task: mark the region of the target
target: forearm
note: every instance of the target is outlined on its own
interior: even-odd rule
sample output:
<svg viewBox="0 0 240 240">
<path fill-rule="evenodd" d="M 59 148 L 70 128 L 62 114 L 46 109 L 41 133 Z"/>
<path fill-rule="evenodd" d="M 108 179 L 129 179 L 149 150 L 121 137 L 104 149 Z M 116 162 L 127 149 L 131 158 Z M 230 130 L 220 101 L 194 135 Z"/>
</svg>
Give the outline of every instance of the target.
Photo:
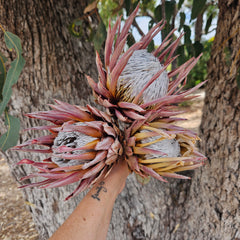
<svg viewBox="0 0 240 240">
<path fill-rule="evenodd" d="M 103 181 L 99 183 L 91 189 L 78 206 L 70 216 L 64 223 L 50 239 L 51 240 L 62 240 L 69 239 L 73 240 L 77 239 L 100 240 L 105 240 L 107 235 L 108 228 L 111 218 L 114 203 L 119 193 L 122 189 L 125 183 L 128 173 L 127 171 L 123 171 L 123 174 L 119 175 L 114 173 L 116 169 L 113 169 L 109 176 Z"/>
</svg>

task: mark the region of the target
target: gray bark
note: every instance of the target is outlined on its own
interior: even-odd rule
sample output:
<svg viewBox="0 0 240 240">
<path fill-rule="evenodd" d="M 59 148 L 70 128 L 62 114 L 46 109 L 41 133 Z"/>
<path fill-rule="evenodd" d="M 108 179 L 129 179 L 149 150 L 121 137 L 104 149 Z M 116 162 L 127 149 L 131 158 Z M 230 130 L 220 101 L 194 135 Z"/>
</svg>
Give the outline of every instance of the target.
<svg viewBox="0 0 240 240">
<path fill-rule="evenodd" d="M 240 186 L 239 163 L 239 142 L 240 130 L 239 121 L 240 117 L 239 108 L 240 98 L 236 80 L 236 76 L 239 71 L 239 56 L 238 52 L 240 48 L 239 29 L 239 3 L 235 1 L 223 1 L 219 1 L 220 9 L 218 27 L 210 62 L 203 121 L 201 126 L 202 146 L 209 160 L 205 167 L 192 173 L 187 173 L 192 176 L 192 181 L 172 180 L 167 183 L 162 183 L 153 179 L 146 185 L 142 186 L 136 181 L 133 175 L 129 176 L 124 190 L 117 199 L 114 209 L 108 235 L 108 240 L 137 239 L 157 240 L 162 239 L 170 240 L 195 239 L 236 239 L 240 238 L 239 190 Z M 89 99 L 90 90 L 84 78 L 84 72 L 96 78 L 96 73 L 93 47 L 84 36 L 79 40 L 71 37 L 68 32 L 67 27 L 71 20 L 81 15 L 88 1 L 58 1 L 53 5 L 52 1 L 17 1 L 1 0 L 0 15 L 8 29 L 16 34 L 22 39 L 25 58 L 28 62 L 12 97 L 12 112 L 21 117 L 23 128 L 37 123 L 22 117 L 20 113 L 43 109 L 55 98 L 77 104 L 85 104 Z M 47 239 L 62 223 L 73 210 L 83 196 L 79 196 L 66 202 L 62 201 L 74 187 L 69 187 L 48 190 L 30 189 L 24 190 L 24 194 L 27 200 L 33 204 L 30 208 L 41 239 Z M 14 165 L 22 156 L 12 152 L 8 162 L 16 179 L 29 173 L 29 168 Z M 226 61 L 224 47 L 231 52 L 230 67 Z M 21 140 L 25 140 L 30 134 L 23 133 Z M 86 21 L 85 34 L 88 34 Z M 39 157 L 34 155 L 31 159 Z M 229 36 L 233 37 L 225 41 Z"/>
<path fill-rule="evenodd" d="M 91 90 L 88 85 L 84 74 L 92 75 L 96 80 L 97 76 L 95 61 L 95 51 L 92 44 L 87 40 L 89 36 L 89 26 L 94 27 L 97 22 L 96 14 L 84 20 L 84 31 L 82 37 L 78 39 L 70 35 L 68 28 L 69 24 L 75 19 L 82 16 L 84 8 L 88 5 L 88 1 L 81 1 L 75 0 L 67 1 L 63 0 L 57 1 L 19 0 L 18 1 L 0 0 L 0 20 L 6 30 L 10 31 L 19 36 L 22 41 L 24 58 L 26 59 L 26 64 L 18 84 L 14 87 L 11 102 L 11 113 L 21 119 L 21 128 L 23 129 L 30 126 L 39 125 L 39 121 L 31 120 L 23 116 L 23 113 L 48 109 L 47 103 L 53 103 L 54 98 L 72 103 L 84 105 L 91 100 Z M 73 210 L 76 205 L 80 201 L 80 197 L 64 203 L 64 199 L 74 187 L 72 186 L 65 188 L 51 190 L 27 189 L 23 191 L 26 200 L 32 204 L 29 208 L 31 212 L 41 239 L 47 239 Z M 13 175 L 17 180 L 33 170 L 26 166 L 22 167 L 15 165 L 19 160 L 26 157 L 35 160 L 43 159 L 45 157 L 34 154 L 25 154 L 9 151 L 8 156 L 8 162 Z M 27 140 L 41 133 L 33 132 L 29 133 L 23 132 L 21 136 L 20 142 Z"/>
</svg>

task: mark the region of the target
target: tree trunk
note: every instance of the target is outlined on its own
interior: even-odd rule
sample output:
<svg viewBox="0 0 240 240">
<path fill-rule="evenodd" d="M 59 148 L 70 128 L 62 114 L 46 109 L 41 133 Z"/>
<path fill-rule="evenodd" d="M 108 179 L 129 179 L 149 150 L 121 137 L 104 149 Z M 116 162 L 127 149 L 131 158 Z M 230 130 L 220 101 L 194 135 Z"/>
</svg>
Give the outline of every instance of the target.
<svg viewBox="0 0 240 240">
<path fill-rule="evenodd" d="M 0 0 L 0 20 L 6 30 L 10 31 L 19 36 L 22 41 L 24 58 L 26 59 L 26 64 L 17 85 L 14 88 L 11 103 L 11 113 L 21 119 L 22 129 L 35 125 L 39 125 L 39 122 L 23 117 L 24 113 L 48 109 L 47 103 L 53 103 L 53 99 L 57 99 L 77 104 L 86 105 L 86 103 L 92 101 L 91 97 L 91 90 L 87 83 L 84 74 L 88 74 L 97 78 L 97 73 L 95 63 L 95 51 L 92 44 L 88 41 L 89 27 L 96 26 L 97 16 L 93 15 L 83 20 L 83 34 L 79 39 L 72 36 L 69 32 L 68 27 L 72 21 L 83 15 L 84 8 L 89 4 L 87 0 L 83 1 L 75 0 L 68 1 L 62 0 L 54 1 L 46 0 L 42 1 L 38 0 Z M 40 239 L 47 239 L 73 210 L 79 201 L 80 196 L 71 201 L 65 202 L 63 200 L 74 187 L 70 187 L 51 190 L 28 189 L 23 190 L 26 200 L 30 205 L 29 209 L 32 213 L 35 224 L 40 235 Z M 15 166 L 19 160 L 26 157 L 33 160 L 43 159 L 43 156 L 24 154 L 9 151 L 8 163 L 14 176 L 17 180 L 33 170 L 28 167 Z M 36 132 L 23 133 L 20 140 L 21 142 L 36 136 Z"/>
<path fill-rule="evenodd" d="M 202 35 L 203 18 L 203 13 L 202 13 L 198 15 L 195 25 L 195 42 L 199 41 L 200 43 Z"/>
<path fill-rule="evenodd" d="M 146 185 L 142 186 L 136 182 L 134 175 L 129 176 L 124 190 L 117 199 L 114 209 L 108 235 L 109 240 L 135 239 L 154 240 L 164 239 L 168 240 L 197 239 L 235 239 L 240 238 L 239 191 L 240 186 L 239 171 L 239 93 L 237 86 L 236 75 L 239 70 L 239 57 L 238 52 L 240 48 L 239 29 L 239 9 L 235 0 L 228 6 L 223 0 L 219 2 L 220 9 L 218 27 L 209 68 L 209 80 L 207 87 L 203 121 L 201 128 L 203 147 L 210 162 L 200 170 L 195 171 L 191 181 L 181 180 L 171 180 L 166 184 L 153 179 Z M 53 6 L 52 1 L 17 1 L 1 0 L 0 13 L 5 25 L 22 39 L 25 58 L 27 64 L 16 88 L 12 100 L 12 110 L 15 115 L 25 112 L 45 109 L 47 104 L 55 98 L 77 104 L 83 104 L 91 100 L 89 96 L 90 91 L 84 78 L 84 72 L 97 79 L 93 48 L 85 36 L 89 22 L 85 22 L 84 33 L 80 41 L 70 36 L 67 29 L 68 24 L 75 18 L 80 16 L 88 1 L 70 1 L 58 0 Z M 60 225 L 73 210 L 82 196 L 76 197 L 66 202 L 63 200 L 75 186 L 69 186 L 61 188 L 48 190 L 30 189 L 23 190 L 27 201 L 31 203 L 29 207 L 40 235 L 40 239 L 47 239 Z M 21 158 L 17 153 L 11 153 L 9 164 L 13 174 L 17 179 L 30 171 L 27 167 L 23 168 L 14 164 Z M 34 121 L 22 118 L 23 127 L 36 124 Z M 225 48 L 231 53 L 231 66 L 228 65 Z M 24 134 L 21 140 L 25 140 L 28 135 Z M 35 155 L 29 157 L 36 159 Z"/>
</svg>

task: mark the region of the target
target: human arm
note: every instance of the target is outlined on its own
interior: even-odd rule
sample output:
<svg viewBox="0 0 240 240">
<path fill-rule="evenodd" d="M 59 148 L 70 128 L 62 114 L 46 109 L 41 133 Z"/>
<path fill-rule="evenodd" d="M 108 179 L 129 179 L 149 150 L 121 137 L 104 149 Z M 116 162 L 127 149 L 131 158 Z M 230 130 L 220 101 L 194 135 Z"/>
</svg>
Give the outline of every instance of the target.
<svg viewBox="0 0 240 240">
<path fill-rule="evenodd" d="M 122 161 L 115 166 L 107 177 L 102 181 L 94 186 L 83 199 L 74 211 L 58 230 L 57 230 L 49 240 L 75 240 L 80 239 L 89 240 L 105 240 L 107 235 L 108 228 L 111 218 L 113 207 L 116 199 L 118 195 L 124 188 L 126 179 L 129 174 L 129 170 L 126 162 Z"/>
</svg>

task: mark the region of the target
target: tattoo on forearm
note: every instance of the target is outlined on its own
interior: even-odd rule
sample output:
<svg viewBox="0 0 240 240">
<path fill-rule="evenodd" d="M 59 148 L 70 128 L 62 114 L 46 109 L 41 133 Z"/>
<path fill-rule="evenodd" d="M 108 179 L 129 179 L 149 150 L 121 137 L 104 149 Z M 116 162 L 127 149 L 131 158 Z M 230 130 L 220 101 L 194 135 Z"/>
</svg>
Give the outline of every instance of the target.
<svg viewBox="0 0 240 240">
<path fill-rule="evenodd" d="M 102 186 L 106 183 L 103 181 L 102 181 L 98 184 L 100 185 L 96 187 L 97 192 L 95 194 L 91 195 L 91 197 L 98 200 L 99 202 L 100 200 L 100 199 L 99 195 L 101 191 L 106 192 L 107 192 L 107 191 L 106 187 Z"/>
</svg>

